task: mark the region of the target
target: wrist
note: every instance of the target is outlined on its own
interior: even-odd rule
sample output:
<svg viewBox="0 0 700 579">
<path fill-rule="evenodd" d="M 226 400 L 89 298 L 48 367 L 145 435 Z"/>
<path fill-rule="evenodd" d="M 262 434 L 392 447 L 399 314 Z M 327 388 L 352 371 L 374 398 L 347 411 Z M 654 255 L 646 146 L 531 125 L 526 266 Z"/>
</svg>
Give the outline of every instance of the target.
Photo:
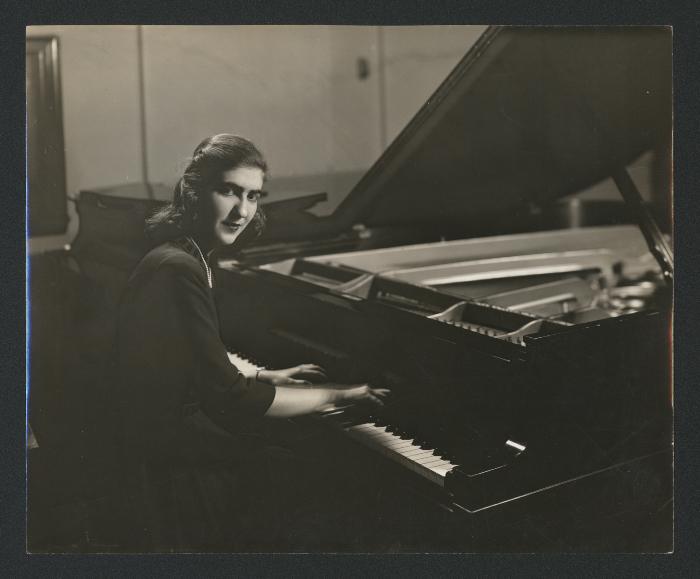
<svg viewBox="0 0 700 579">
<path fill-rule="evenodd" d="M 352 388 L 341 388 L 337 389 L 330 389 L 331 398 L 331 402 L 337 406 L 344 405 L 353 400 L 352 392 Z"/>
<path fill-rule="evenodd" d="M 342 390 L 332 389 L 328 389 L 328 403 L 337 406 L 342 404 L 345 400 L 344 394 Z"/>
<path fill-rule="evenodd" d="M 264 369 L 261 369 L 256 371 L 255 376 L 255 380 L 258 381 L 267 383 L 271 384 L 272 382 L 272 376 L 271 376 L 269 371 Z"/>
</svg>

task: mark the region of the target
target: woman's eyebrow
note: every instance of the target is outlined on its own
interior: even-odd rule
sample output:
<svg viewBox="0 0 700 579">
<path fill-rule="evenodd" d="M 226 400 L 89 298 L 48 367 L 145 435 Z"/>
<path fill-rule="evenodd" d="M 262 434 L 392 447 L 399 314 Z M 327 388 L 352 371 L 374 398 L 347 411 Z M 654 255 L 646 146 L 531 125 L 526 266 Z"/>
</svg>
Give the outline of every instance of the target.
<svg viewBox="0 0 700 579">
<path fill-rule="evenodd" d="M 219 185 L 225 187 L 232 189 L 232 190 L 241 192 L 245 189 L 244 188 L 237 184 L 233 182 L 223 181 L 221 181 Z"/>
<path fill-rule="evenodd" d="M 239 185 L 233 182 L 222 181 L 219 186 L 225 186 L 239 193 L 245 191 L 245 189 Z M 260 194 L 263 196 L 267 195 L 267 192 L 260 190 L 255 190 L 251 189 L 249 192 Z"/>
</svg>

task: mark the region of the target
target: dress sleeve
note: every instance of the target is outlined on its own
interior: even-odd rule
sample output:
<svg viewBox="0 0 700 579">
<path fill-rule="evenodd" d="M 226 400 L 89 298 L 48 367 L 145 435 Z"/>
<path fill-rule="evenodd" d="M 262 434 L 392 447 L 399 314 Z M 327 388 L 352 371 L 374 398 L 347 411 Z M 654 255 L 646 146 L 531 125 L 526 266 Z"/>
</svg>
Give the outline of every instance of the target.
<svg viewBox="0 0 700 579">
<path fill-rule="evenodd" d="M 183 366 L 189 369 L 192 390 L 204 413 L 213 421 L 227 430 L 234 432 L 250 419 L 262 416 L 271 404 L 275 395 L 274 386 L 245 377 L 231 364 L 220 336 L 217 312 L 203 273 L 196 263 L 196 269 L 188 265 L 176 264 L 172 265 L 164 264 L 155 274 L 164 290 L 163 299 L 172 300 L 173 329 L 182 337 L 182 347 L 178 349 L 186 360 Z"/>
</svg>

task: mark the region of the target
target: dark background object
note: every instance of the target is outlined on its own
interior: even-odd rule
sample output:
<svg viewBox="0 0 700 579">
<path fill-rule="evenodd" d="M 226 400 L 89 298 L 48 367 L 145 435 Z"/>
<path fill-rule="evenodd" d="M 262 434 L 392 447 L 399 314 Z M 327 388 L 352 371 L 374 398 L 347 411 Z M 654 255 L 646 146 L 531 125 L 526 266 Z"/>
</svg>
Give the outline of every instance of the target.
<svg viewBox="0 0 700 579">
<path fill-rule="evenodd" d="M 61 90 L 59 68 L 59 49 L 57 37 L 36 37 L 26 40 L 26 50 L 28 179 L 29 185 L 29 236 L 36 236 L 65 233 L 68 222 L 66 199 L 66 185 Z"/>
<path fill-rule="evenodd" d="M 334 216 L 346 224 L 363 223 L 367 227 L 435 222 L 445 225 L 527 210 L 582 191 L 610 176 L 614 171 L 667 140 L 671 130 L 671 33 L 663 27 L 556 29 L 489 28 L 337 209 Z M 508 233 L 500 227 L 495 234 Z M 427 192 L 432 203 L 425 203 Z"/>
</svg>

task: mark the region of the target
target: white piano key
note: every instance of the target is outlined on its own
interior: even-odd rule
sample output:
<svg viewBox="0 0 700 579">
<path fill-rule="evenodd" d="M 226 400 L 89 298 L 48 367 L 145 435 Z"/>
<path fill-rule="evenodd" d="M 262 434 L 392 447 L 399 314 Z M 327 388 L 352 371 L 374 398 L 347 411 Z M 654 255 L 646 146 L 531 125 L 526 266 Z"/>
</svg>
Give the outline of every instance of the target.
<svg viewBox="0 0 700 579">
<path fill-rule="evenodd" d="M 433 456 L 433 451 L 431 450 L 422 449 L 419 447 L 414 445 L 412 449 L 408 450 L 405 454 L 414 458 L 414 460 L 418 460 L 420 458 L 425 458 Z"/>
<path fill-rule="evenodd" d="M 435 474 L 443 479 L 446 477 L 447 473 L 457 466 L 449 462 L 447 465 L 435 467 L 431 469 Z"/>
<path fill-rule="evenodd" d="M 426 467 L 443 466 L 450 463 L 433 455 L 433 458 L 429 457 L 426 459 L 421 459 L 419 458 L 415 460 Z"/>
<path fill-rule="evenodd" d="M 398 451 L 407 452 L 412 450 L 418 448 L 413 441 L 408 441 L 400 440 L 396 441 L 391 439 L 388 443 L 388 445 Z"/>
<path fill-rule="evenodd" d="M 374 439 L 379 443 L 388 448 L 405 455 L 412 453 L 417 447 L 408 441 L 385 439 Z"/>
</svg>

